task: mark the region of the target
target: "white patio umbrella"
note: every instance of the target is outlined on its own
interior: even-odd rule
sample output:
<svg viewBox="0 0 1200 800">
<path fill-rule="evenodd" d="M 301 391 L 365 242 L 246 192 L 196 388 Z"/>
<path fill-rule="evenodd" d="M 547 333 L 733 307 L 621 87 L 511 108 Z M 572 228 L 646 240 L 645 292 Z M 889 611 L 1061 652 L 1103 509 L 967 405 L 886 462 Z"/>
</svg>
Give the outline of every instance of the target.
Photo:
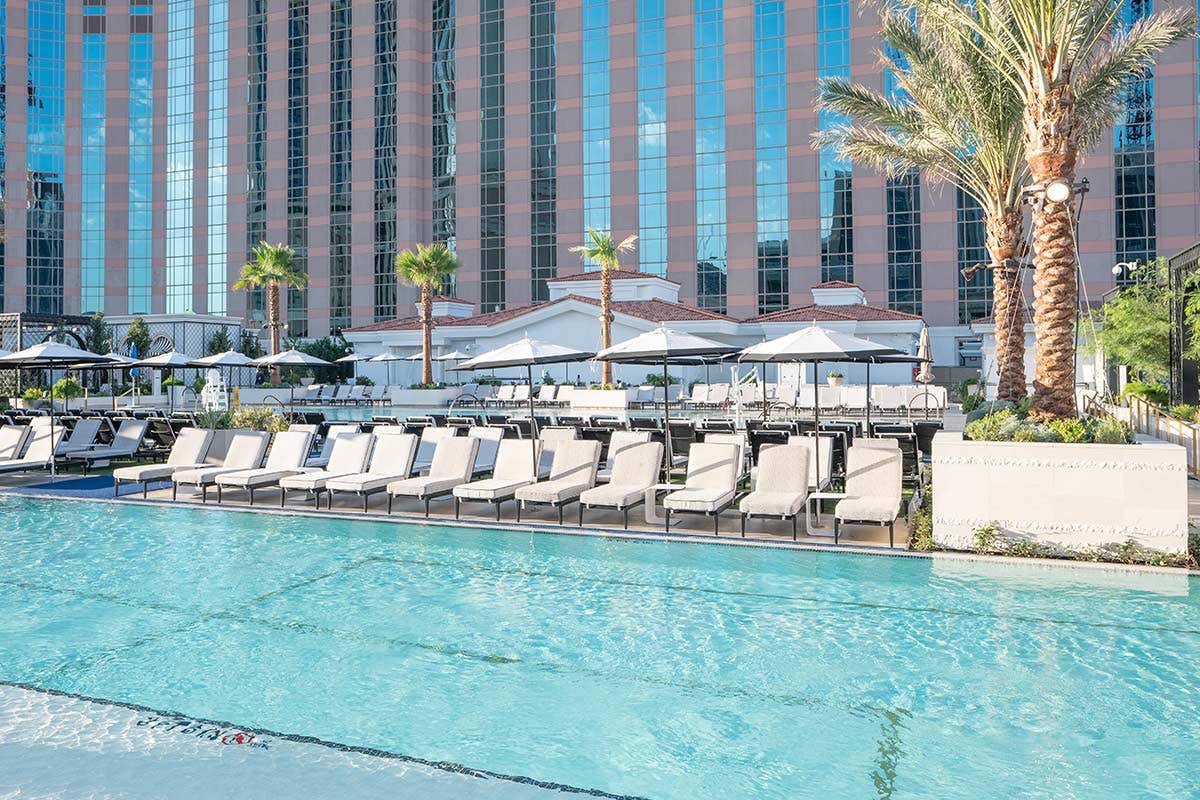
<svg viewBox="0 0 1200 800">
<path fill-rule="evenodd" d="M 668 483 L 673 459 L 670 429 L 670 387 L 668 373 L 668 364 L 694 364 L 705 363 L 736 352 L 739 348 L 692 334 L 661 326 L 652 330 L 600 351 L 595 356 L 596 360 L 620 363 L 662 365 L 664 393 L 664 426 L 665 456 L 664 467 Z"/>
<path fill-rule="evenodd" d="M 294 366 L 326 367 L 333 366 L 332 363 L 295 349 L 289 349 L 273 355 L 266 356 L 252 360 L 248 363 L 255 366 L 281 367 Z M 290 388 L 290 405 L 294 406 L 294 384 Z"/>
<path fill-rule="evenodd" d="M 52 391 L 54 384 L 54 373 L 56 367 L 68 368 L 73 365 L 85 365 L 104 364 L 109 362 L 108 357 L 86 351 L 67 345 L 51 341 L 46 341 L 20 351 L 0 356 L 0 368 L 47 368 L 49 373 L 49 383 Z M 55 416 L 55 409 L 51 390 L 50 414 L 51 426 L 51 442 L 54 438 Z M 52 451 L 50 462 L 51 478 L 56 476 L 56 460 Z"/>
<path fill-rule="evenodd" d="M 900 351 L 848 334 L 819 327 L 814 323 L 810 326 L 802 327 L 786 335 L 745 348 L 738 356 L 738 360 L 759 363 L 812 363 L 814 367 L 813 380 L 813 398 L 814 432 L 817 437 L 819 450 L 820 427 L 817 365 L 822 362 L 864 362 L 880 356 L 896 356 L 903 355 Z M 820 485 L 820 458 L 816 460 L 816 481 Z"/>
<path fill-rule="evenodd" d="M 447 368 L 444 365 L 445 362 L 458 362 L 470 358 L 470 354 L 458 350 L 454 350 L 435 357 L 431 360 L 443 363 L 443 382 L 445 379 L 445 373 Z"/>
<path fill-rule="evenodd" d="M 368 355 L 353 352 L 338 359 L 337 358 L 335 363 L 353 363 L 353 376 L 356 381 L 358 376 L 357 369 L 357 363 L 360 361 L 365 361 L 370 359 Z"/>
<path fill-rule="evenodd" d="M 152 368 L 162 370 L 191 367 L 193 363 L 192 357 L 174 350 L 155 356 L 135 361 L 132 366 Z M 169 410 L 173 413 L 173 393 L 168 391 L 169 403 Z"/>
<path fill-rule="evenodd" d="M 538 435 L 532 388 L 533 384 L 532 366 L 582 361 L 592 358 L 595 354 L 591 352 L 578 351 L 568 347 L 544 342 L 526 336 L 522 339 L 481 354 L 456 366 L 453 370 L 484 370 L 523 366 L 527 368 L 528 379 L 531 390 L 529 394 L 529 411 L 532 435 L 535 440 Z M 537 460 L 534 448 L 530 448 L 534 461 L 534 475 L 537 475 Z"/>
<path fill-rule="evenodd" d="M 391 384 L 390 362 L 405 360 L 405 357 L 396 354 L 389 351 L 387 351 L 376 356 L 369 358 L 368 361 L 376 363 L 388 363 L 387 370 L 387 384 Z"/>
<path fill-rule="evenodd" d="M 236 368 L 253 368 L 252 359 L 239 351 L 230 350 L 196 359 L 192 362 L 192 366 L 204 368 L 228 368 L 228 382 L 227 386 L 232 384 L 232 371 Z"/>
</svg>

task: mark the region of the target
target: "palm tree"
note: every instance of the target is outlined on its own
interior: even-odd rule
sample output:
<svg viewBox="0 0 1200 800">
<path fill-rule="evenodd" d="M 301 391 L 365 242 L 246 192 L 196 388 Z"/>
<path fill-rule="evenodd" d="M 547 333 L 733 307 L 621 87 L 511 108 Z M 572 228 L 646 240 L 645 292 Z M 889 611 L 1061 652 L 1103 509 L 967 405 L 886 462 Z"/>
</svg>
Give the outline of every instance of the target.
<svg viewBox="0 0 1200 800">
<path fill-rule="evenodd" d="M 253 250 L 254 260 L 244 265 L 234 288 L 240 290 L 263 288 L 267 289 L 268 307 L 268 328 L 270 332 L 270 351 L 272 355 L 279 352 L 281 336 L 281 314 L 280 287 L 302 288 L 308 285 L 308 275 L 296 266 L 295 250 L 280 243 L 274 246 L 262 240 Z M 279 368 L 273 367 L 271 371 L 271 382 L 278 385 L 280 379 Z"/>
<path fill-rule="evenodd" d="M 1037 352 L 1035 377 L 1034 415 L 1042 420 L 1076 415 L 1074 364 L 1078 292 L 1074 213 L 1072 199 L 1078 161 L 1106 134 L 1124 110 L 1128 82 L 1149 72 L 1162 51 L 1172 43 L 1195 36 L 1195 10 L 1178 6 L 1150 15 L 1126 28 L 1119 16 L 1123 0 L 975 0 L 910 0 L 918 15 L 924 15 L 947 36 L 962 37 L 1016 88 L 1023 105 L 1022 124 L 1026 161 L 1030 170 L 1035 194 L 1033 209 L 1034 319 Z M 1061 194 L 1046 190 L 1051 187 L 1069 189 Z"/>
<path fill-rule="evenodd" d="M 1021 194 L 1028 177 L 1022 141 L 1012 133 L 1019 126 L 1023 108 L 1016 90 L 998 72 L 998 66 L 982 57 L 960 37 L 932 38 L 910 15 L 888 10 L 882 11 L 881 37 L 896 56 L 881 56 L 902 91 L 892 99 L 873 89 L 841 79 L 821 80 L 817 105 L 822 109 L 842 114 L 849 122 L 813 136 L 816 147 L 832 147 L 846 157 L 894 178 L 917 170 L 934 180 L 954 184 L 983 208 L 988 255 L 993 276 L 993 312 L 996 334 L 998 396 L 1015 401 L 1025 396 L 1024 329 L 1019 260 L 1023 256 Z"/>
<path fill-rule="evenodd" d="M 619 243 L 614 243 L 611 233 L 589 229 L 587 233 L 590 244 L 571 247 L 569 252 L 578 253 L 584 261 L 592 261 L 600 266 L 601 350 L 611 346 L 612 302 L 612 272 L 620 268 L 619 261 L 620 254 L 634 251 L 637 235 L 629 235 Z M 602 384 L 607 385 L 612 383 L 612 367 L 610 362 L 604 361 L 602 368 Z"/>
<path fill-rule="evenodd" d="M 422 384 L 433 384 L 432 359 L 433 300 L 434 294 L 459 267 L 458 257 L 443 244 L 436 243 L 427 245 L 418 244 L 415 250 L 404 250 L 396 256 L 395 265 L 399 281 L 420 289 L 421 321 L 423 334 L 422 349 Z"/>
</svg>

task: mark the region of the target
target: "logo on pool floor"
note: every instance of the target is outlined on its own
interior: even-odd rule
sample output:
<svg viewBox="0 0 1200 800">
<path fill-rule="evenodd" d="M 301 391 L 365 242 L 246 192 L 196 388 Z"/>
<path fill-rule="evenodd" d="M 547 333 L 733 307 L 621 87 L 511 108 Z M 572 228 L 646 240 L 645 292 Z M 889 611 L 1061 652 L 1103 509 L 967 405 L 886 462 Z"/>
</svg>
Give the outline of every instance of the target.
<svg viewBox="0 0 1200 800">
<path fill-rule="evenodd" d="M 258 739 L 255 734 L 238 729 L 209 724 L 178 715 L 163 715 L 151 714 L 139 719 L 135 725 L 175 734 L 189 736 L 217 743 L 224 746 L 239 746 L 260 749 L 269 749 L 269 740 Z"/>
</svg>

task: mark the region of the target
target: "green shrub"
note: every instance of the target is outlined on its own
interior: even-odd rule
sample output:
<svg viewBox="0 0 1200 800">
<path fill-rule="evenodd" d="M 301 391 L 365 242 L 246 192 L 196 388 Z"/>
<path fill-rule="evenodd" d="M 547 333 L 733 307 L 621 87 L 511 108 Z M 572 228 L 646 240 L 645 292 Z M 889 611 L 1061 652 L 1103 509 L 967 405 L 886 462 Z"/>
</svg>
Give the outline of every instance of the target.
<svg viewBox="0 0 1200 800">
<path fill-rule="evenodd" d="M 1200 414 L 1200 407 L 1190 404 L 1178 404 L 1170 408 L 1170 413 L 1174 416 L 1182 420 L 1189 422 L 1193 422 L 1197 421 L 1197 415 Z"/>
<path fill-rule="evenodd" d="M 54 383 L 52 390 L 52 397 L 55 399 L 70 399 L 79 397 L 83 395 L 83 389 L 80 383 L 76 378 L 70 377 L 63 377 Z"/>
<path fill-rule="evenodd" d="M 974 531 L 974 544 L 976 551 L 983 553 L 990 553 L 995 550 L 999 533 L 996 524 L 989 524 Z"/>
<path fill-rule="evenodd" d="M 994 400 L 996 401 L 981 402 L 974 410 L 967 414 L 967 424 L 982 418 L 1002 411 L 1014 409 L 1014 404 L 1007 400 Z"/>
<path fill-rule="evenodd" d="M 1127 384 L 1122 393 L 1122 397 L 1129 395 L 1137 396 L 1156 405 L 1165 406 L 1169 401 L 1168 389 L 1165 385 L 1138 381 L 1132 381 Z"/>
<path fill-rule="evenodd" d="M 1040 423 L 1020 422 L 1012 432 L 1011 440 L 1017 442 L 1060 442 L 1064 439 L 1056 430 L 1049 425 Z"/>
<path fill-rule="evenodd" d="M 1028 395 L 1019 400 L 1015 406 L 1015 410 L 1018 416 L 1022 418 L 1027 417 L 1032 407 L 1033 401 L 1033 397 Z"/>
<path fill-rule="evenodd" d="M 196 416 L 197 422 L 197 426 L 202 428 L 223 429 L 227 429 L 231 427 L 232 417 L 231 413 L 227 411 L 206 410 L 199 412 Z"/>
<path fill-rule="evenodd" d="M 1091 436 L 1091 432 L 1083 420 L 1076 418 L 1064 418 L 1052 420 L 1048 423 L 1048 427 L 1057 435 L 1059 441 L 1070 443 L 1076 443 L 1087 442 Z"/>
<path fill-rule="evenodd" d="M 206 384 L 206 380 L 198 374 L 193 380 L 191 384 L 192 390 L 198 395 L 202 392 Z"/>
<path fill-rule="evenodd" d="M 183 381 L 176 377 L 171 376 L 164 379 L 160 384 L 164 387 L 181 386 L 185 385 Z"/>
<path fill-rule="evenodd" d="M 1011 437 L 1011 431 L 1006 435 L 1005 431 L 1014 423 L 1019 421 L 1011 408 L 1006 408 L 976 419 L 965 426 L 965 433 L 971 439 L 977 441 L 1002 441 Z"/>
<path fill-rule="evenodd" d="M 1113 417 L 1105 417 L 1097 423 L 1093 432 L 1093 442 L 1103 444 L 1127 444 L 1133 441 L 1132 431 L 1126 424 Z"/>
<path fill-rule="evenodd" d="M 46 395 L 45 391 L 42 388 L 32 387 L 25 390 L 22 395 L 23 400 L 29 403 L 37 402 L 45 399 Z"/>
<path fill-rule="evenodd" d="M 915 510 L 909 518 L 909 529 L 910 533 L 909 544 L 910 549 L 920 551 L 930 551 L 938 549 L 933 539 L 932 528 L 932 504 L 927 500 L 926 504 Z"/>
<path fill-rule="evenodd" d="M 964 414 L 969 414 L 979 408 L 983 404 L 984 400 L 982 396 L 978 394 L 967 394 L 962 398 L 961 407 Z"/>
<path fill-rule="evenodd" d="M 241 407 L 232 413 L 230 421 L 230 427 L 241 429 L 245 428 L 263 431 L 274 431 L 287 428 L 285 423 L 282 429 L 278 426 L 282 418 L 270 408 L 264 407 Z"/>
<path fill-rule="evenodd" d="M 365 386 L 374 386 L 375 382 L 370 378 L 366 376 L 356 376 L 355 381 L 356 385 Z"/>
</svg>

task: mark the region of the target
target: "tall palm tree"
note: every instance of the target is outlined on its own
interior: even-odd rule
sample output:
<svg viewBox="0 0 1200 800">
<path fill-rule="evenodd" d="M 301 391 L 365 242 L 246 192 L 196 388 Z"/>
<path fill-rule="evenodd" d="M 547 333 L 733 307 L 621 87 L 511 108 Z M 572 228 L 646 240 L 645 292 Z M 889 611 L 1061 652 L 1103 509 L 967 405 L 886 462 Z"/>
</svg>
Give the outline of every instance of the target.
<svg viewBox="0 0 1200 800">
<path fill-rule="evenodd" d="M 813 136 L 816 147 L 832 147 L 846 157 L 895 178 L 916 170 L 936 181 L 951 183 L 978 202 L 984 213 L 986 242 L 993 278 L 993 312 L 996 334 L 997 396 L 1015 401 L 1025 396 L 1024 328 L 1019 261 L 1023 257 L 1021 195 L 1028 176 L 1021 139 L 1013 135 L 1020 123 L 1023 108 L 1016 90 L 998 72 L 999 66 L 980 56 L 962 37 L 932 38 L 912 16 L 894 11 L 882 11 L 881 37 L 895 54 L 880 56 L 902 90 L 892 99 L 875 90 L 840 79 L 825 79 L 819 85 L 818 107 L 843 115 L 849 122 Z"/>
<path fill-rule="evenodd" d="M 282 244 L 272 245 L 263 240 L 253 250 L 254 260 L 243 266 L 238 280 L 234 285 L 234 289 L 243 290 L 266 288 L 268 301 L 268 324 L 271 355 L 279 353 L 281 338 L 281 310 L 280 293 L 281 287 L 302 288 L 308 285 L 309 276 L 297 266 L 295 252 L 292 248 Z M 273 384 L 279 384 L 280 376 L 278 366 L 271 369 L 271 380 Z"/>
<path fill-rule="evenodd" d="M 424 245 L 418 244 L 415 250 L 405 250 L 396 255 L 395 266 L 399 280 L 420 290 L 421 322 L 423 334 L 422 347 L 422 384 L 433 384 L 432 358 L 433 300 L 435 293 L 459 267 L 458 257 L 442 243 Z"/>
<path fill-rule="evenodd" d="M 630 235 L 618 243 L 614 242 L 610 232 L 605 232 L 589 229 L 587 233 L 589 244 L 571 247 L 569 252 L 578 253 L 585 262 L 590 260 L 600 266 L 600 292 L 601 350 L 611 346 L 611 326 L 613 318 L 612 305 L 612 272 L 620 269 L 619 258 L 622 253 L 633 252 L 638 235 Z M 604 361 L 602 368 L 602 383 L 607 385 L 612 383 L 612 367 L 610 362 Z"/>
<path fill-rule="evenodd" d="M 962 36 L 1017 89 L 1023 104 L 1022 124 L 1025 152 L 1035 191 L 1033 218 L 1034 318 L 1037 354 L 1036 358 L 1034 412 L 1038 418 L 1070 417 L 1076 415 L 1074 363 L 1078 296 L 1074 214 L 1071 193 L 1056 197 L 1046 189 L 1057 183 L 1073 188 L 1078 162 L 1110 129 L 1124 109 L 1128 82 L 1149 72 L 1162 51 L 1172 43 L 1195 36 L 1196 21 L 1194 8 L 1175 7 L 1150 15 L 1126 28 L 1119 15 L 1123 0 L 962 0 L 909 0 L 915 8 L 950 36 Z"/>
</svg>

